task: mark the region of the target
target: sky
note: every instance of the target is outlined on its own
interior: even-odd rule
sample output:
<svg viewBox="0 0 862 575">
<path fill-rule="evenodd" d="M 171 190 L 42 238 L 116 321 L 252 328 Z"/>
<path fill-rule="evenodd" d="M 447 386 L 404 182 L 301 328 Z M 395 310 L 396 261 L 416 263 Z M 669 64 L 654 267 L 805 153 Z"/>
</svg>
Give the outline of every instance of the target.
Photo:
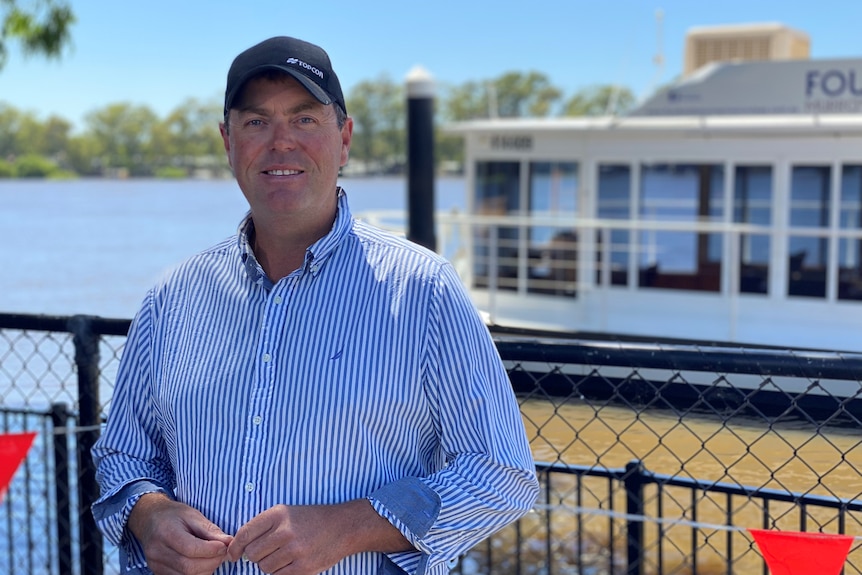
<svg viewBox="0 0 862 575">
<path fill-rule="evenodd" d="M 400 83 L 414 67 L 421 66 L 433 76 L 441 95 L 448 86 L 495 78 L 509 71 L 540 71 L 568 97 L 591 85 L 615 84 L 627 87 L 639 98 L 645 98 L 653 88 L 677 77 L 682 69 L 685 34 L 693 26 L 777 22 L 805 32 L 810 36 L 812 58 L 862 57 L 862 2 L 855 0 L 725 0 L 718 2 L 695 0 L 533 0 L 528 2 L 505 0 L 331 0 L 327 2 L 278 0 L 149 0 L 142 2 L 101 0 L 69 0 L 77 19 L 72 31 L 72 44 L 58 61 L 26 56 L 12 43 L 6 66 L 0 70 L 0 102 L 37 115 L 42 121 L 52 114 L 63 117 L 82 129 L 87 113 L 118 102 L 148 106 L 162 118 L 189 98 L 221 102 L 226 72 L 236 53 L 274 34 L 295 36 L 321 45 L 330 55 L 346 96 L 356 84 L 383 76 Z M 654 63 L 660 53 L 663 66 Z M 22 6 L 35 0 L 18 0 Z"/>
</svg>

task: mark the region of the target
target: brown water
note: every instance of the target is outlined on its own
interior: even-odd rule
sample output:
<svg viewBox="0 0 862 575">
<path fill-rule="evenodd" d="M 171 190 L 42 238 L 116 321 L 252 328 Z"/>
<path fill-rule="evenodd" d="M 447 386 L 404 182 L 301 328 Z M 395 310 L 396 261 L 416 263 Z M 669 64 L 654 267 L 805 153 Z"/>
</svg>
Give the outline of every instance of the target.
<svg viewBox="0 0 862 575">
<path fill-rule="evenodd" d="M 857 500 L 862 492 L 862 438 L 857 430 L 818 429 L 809 423 L 790 423 L 771 427 L 764 421 L 736 419 L 725 424 L 719 417 L 680 417 L 669 412 L 638 413 L 626 408 L 529 400 L 521 405 L 535 460 L 618 469 L 637 458 L 652 472 L 715 482 L 719 482 Z M 691 514 L 691 491 L 668 487 L 662 516 L 675 523 L 664 524 L 665 573 L 728 573 L 725 562 L 727 540 L 731 540 L 734 573 L 763 573 L 761 560 L 746 529 L 763 527 L 762 505 L 742 497 L 734 497 L 730 522 L 726 513 L 727 496 L 695 494 L 700 503 L 697 518 Z M 625 512 L 625 501 L 619 488 L 612 495 L 605 480 L 587 481 L 580 506 L 574 504 L 574 482 L 563 478 L 554 481 L 551 508 L 563 505 L 554 514 L 554 529 L 570 530 L 573 538 L 578 514 L 594 548 L 600 550 L 625 534 L 608 535 L 608 515 Z M 788 504 L 771 503 L 771 515 L 778 518 L 769 528 L 800 531 L 800 510 Z M 839 528 L 833 511 L 808 510 L 805 530 L 837 533 Z M 646 520 L 646 552 L 654 554 L 659 542 L 658 522 Z M 862 534 L 861 517 L 849 515 L 845 529 L 849 535 Z M 648 517 L 656 516 L 655 488 L 645 490 Z M 618 553 L 624 553 L 624 540 L 616 541 Z M 678 563 L 678 569 L 667 570 L 668 563 Z M 692 544 L 698 549 L 696 559 L 692 557 Z M 728 530 L 709 528 L 731 524 Z M 854 564 L 862 565 L 862 552 Z M 570 510 L 578 506 L 580 514 Z M 613 512 L 608 509 L 613 498 Z M 696 571 L 690 564 L 696 560 Z"/>
</svg>

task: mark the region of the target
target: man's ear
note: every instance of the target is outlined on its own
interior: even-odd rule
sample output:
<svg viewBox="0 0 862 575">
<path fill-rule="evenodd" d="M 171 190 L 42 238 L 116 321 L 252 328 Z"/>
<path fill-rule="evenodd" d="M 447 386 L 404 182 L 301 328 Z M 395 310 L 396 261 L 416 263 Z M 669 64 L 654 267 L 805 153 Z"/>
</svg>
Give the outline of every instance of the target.
<svg viewBox="0 0 862 575">
<path fill-rule="evenodd" d="M 341 153 L 341 161 L 340 166 L 344 167 L 347 163 L 349 158 L 349 152 L 352 139 L 353 121 L 351 117 L 347 117 L 341 131 L 342 142 Z"/>
<path fill-rule="evenodd" d="M 219 128 L 220 132 L 223 142 L 223 144 L 228 162 L 231 168 L 233 168 L 231 158 L 230 150 L 229 129 L 225 122 L 219 122 Z"/>
</svg>

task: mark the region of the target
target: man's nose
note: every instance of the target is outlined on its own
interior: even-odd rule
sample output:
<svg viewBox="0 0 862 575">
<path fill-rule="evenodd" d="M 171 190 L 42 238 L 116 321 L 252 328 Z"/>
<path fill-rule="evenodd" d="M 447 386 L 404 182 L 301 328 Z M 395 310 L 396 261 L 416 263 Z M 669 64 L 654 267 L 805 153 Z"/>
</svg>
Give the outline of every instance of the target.
<svg viewBox="0 0 862 575">
<path fill-rule="evenodd" d="M 296 132 L 293 126 L 288 121 L 277 121 L 272 123 L 272 145 L 273 149 L 292 149 L 296 144 Z"/>
</svg>

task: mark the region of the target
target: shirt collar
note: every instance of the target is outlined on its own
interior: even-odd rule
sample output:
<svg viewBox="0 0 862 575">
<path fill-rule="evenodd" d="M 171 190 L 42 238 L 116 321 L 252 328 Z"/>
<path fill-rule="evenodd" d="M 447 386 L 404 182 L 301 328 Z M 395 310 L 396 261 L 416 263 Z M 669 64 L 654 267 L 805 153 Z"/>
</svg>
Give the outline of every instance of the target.
<svg viewBox="0 0 862 575">
<path fill-rule="evenodd" d="M 326 262 L 350 231 L 352 218 L 347 199 L 347 195 L 343 188 L 338 187 L 336 191 L 338 198 L 336 217 L 331 230 L 313 244 L 306 250 L 304 263 L 301 272 L 310 274 L 314 276 L 318 275 Z M 258 262 L 253 252 L 254 224 L 250 210 L 239 223 L 237 238 L 237 244 L 245 270 L 251 280 L 271 290 L 273 285 Z"/>
</svg>

